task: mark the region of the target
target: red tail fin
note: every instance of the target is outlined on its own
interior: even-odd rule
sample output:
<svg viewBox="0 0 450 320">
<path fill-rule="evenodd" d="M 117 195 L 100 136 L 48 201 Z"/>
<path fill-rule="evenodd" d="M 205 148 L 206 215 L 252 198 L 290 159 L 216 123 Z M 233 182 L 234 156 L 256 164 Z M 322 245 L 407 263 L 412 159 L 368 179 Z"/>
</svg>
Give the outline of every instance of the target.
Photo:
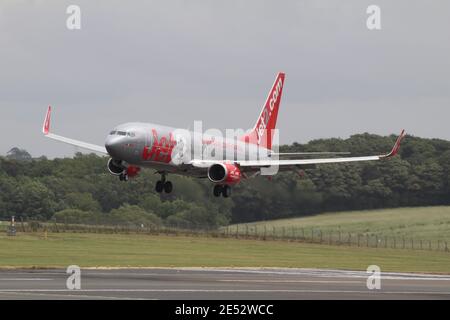
<svg viewBox="0 0 450 320">
<path fill-rule="evenodd" d="M 283 73 L 278 73 L 275 81 L 269 93 L 269 95 L 263 107 L 260 115 L 254 127 L 250 133 L 243 136 L 241 139 L 246 142 L 259 145 L 268 149 L 272 149 L 272 140 L 274 136 L 279 107 L 281 99 L 284 84 L 285 74 Z"/>
</svg>

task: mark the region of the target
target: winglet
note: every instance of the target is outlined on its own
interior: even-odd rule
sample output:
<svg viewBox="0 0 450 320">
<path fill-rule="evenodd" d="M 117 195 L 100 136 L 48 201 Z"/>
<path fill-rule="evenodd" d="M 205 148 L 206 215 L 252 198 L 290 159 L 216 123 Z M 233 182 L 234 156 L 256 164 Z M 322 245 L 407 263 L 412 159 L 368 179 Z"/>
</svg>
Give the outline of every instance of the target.
<svg viewBox="0 0 450 320">
<path fill-rule="evenodd" d="M 403 129 L 401 133 L 398 137 L 395 143 L 391 152 L 385 155 L 380 156 L 381 159 L 388 159 L 393 157 L 396 156 L 400 148 L 401 143 L 404 138 L 406 135 L 406 133 L 404 129 Z"/>
<path fill-rule="evenodd" d="M 51 106 L 49 106 L 47 112 L 44 122 L 43 127 L 43 133 L 44 135 L 48 135 L 50 130 L 51 114 Z"/>
</svg>

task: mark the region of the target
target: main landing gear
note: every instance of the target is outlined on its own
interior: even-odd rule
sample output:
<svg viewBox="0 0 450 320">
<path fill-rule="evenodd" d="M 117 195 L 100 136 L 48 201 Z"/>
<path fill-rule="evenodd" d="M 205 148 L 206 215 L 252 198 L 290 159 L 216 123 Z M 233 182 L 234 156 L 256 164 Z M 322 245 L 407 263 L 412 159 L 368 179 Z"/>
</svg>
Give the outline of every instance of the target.
<svg viewBox="0 0 450 320">
<path fill-rule="evenodd" d="M 221 194 L 224 198 L 228 198 L 231 194 L 231 187 L 227 185 L 215 185 L 213 191 L 213 193 L 215 197 L 219 197 Z"/>
<path fill-rule="evenodd" d="M 128 174 L 124 173 L 123 173 L 119 175 L 119 180 L 121 181 L 125 181 L 125 182 L 129 180 L 129 178 Z"/>
<path fill-rule="evenodd" d="M 173 187 L 172 182 L 168 181 L 166 181 L 166 177 L 165 173 L 162 173 L 161 176 L 161 180 L 157 181 L 156 185 L 155 186 L 155 191 L 158 193 L 162 193 L 163 191 L 166 193 L 171 193 L 173 189 Z"/>
</svg>

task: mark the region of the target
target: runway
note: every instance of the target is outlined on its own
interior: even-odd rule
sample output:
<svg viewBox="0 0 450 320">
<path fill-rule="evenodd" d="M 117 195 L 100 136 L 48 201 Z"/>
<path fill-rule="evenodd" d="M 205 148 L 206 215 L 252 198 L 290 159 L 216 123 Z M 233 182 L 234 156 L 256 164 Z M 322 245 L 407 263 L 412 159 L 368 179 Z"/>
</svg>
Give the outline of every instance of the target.
<svg viewBox="0 0 450 320">
<path fill-rule="evenodd" d="M 37 270 L 0 270 L 0 299 L 137 299 L 190 300 L 202 299 L 211 300 L 238 300 L 245 299 L 266 300 L 289 299 L 434 299 L 450 299 L 450 276 L 417 274 L 381 273 L 381 290 L 368 290 L 366 282 L 369 275 L 365 272 L 309 269 L 193 268 L 174 269 L 170 268 L 156 268 L 154 269 L 81 269 L 81 290 L 69 290 L 66 286 L 66 281 L 69 275 L 63 269 Z"/>
</svg>

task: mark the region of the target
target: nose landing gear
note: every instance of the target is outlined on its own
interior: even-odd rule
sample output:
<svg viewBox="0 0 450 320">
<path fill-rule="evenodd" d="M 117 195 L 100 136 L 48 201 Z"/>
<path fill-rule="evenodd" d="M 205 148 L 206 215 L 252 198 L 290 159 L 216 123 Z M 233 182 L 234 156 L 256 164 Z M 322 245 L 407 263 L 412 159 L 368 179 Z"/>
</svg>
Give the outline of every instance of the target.
<svg viewBox="0 0 450 320">
<path fill-rule="evenodd" d="M 166 181 L 166 175 L 167 174 L 163 173 L 161 175 L 161 180 L 157 181 L 156 185 L 155 186 L 155 191 L 158 193 L 162 193 L 163 191 L 166 193 L 171 193 L 173 189 L 173 185 L 172 182 L 168 181 Z"/>
<path fill-rule="evenodd" d="M 224 198 L 228 198 L 231 194 L 231 187 L 228 185 L 215 185 L 213 189 L 213 193 L 215 197 L 219 197 L 221 194 Z"/>
</svg>

